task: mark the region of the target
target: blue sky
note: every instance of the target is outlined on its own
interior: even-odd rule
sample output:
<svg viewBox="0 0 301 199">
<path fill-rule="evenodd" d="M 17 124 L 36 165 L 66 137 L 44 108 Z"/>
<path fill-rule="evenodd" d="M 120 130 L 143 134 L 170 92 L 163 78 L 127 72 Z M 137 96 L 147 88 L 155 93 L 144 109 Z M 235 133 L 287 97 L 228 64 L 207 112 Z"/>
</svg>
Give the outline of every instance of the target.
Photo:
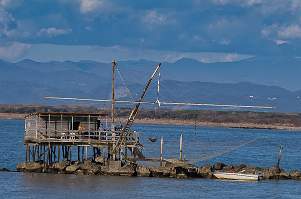
<svg viewBox="0 0 301 199">
<path fill-rule="evenodd" d="M 102 61 L 107 61 L 116 56 L 131 59 L 144 59 L 174 61 L 182 57 L 194 58 L 204 62 L 227 61 L 235 61 L 254 56 L 286 56 L 301 57 L 301 0 L 180 0 L 94 0 L 0 0 L 0 58 L 11 61 L 15 61 L 26 58 L 35 59 L 40 61 L 59 60 L 69 60 L 88 59 Z"/>
</svg>

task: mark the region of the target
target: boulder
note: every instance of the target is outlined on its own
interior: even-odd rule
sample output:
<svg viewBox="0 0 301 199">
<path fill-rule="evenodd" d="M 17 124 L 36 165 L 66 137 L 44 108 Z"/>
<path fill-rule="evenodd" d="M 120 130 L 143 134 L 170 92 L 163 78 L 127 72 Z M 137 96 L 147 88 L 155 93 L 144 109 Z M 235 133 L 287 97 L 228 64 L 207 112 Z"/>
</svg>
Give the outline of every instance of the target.
<svg viewBox="0 0 301 199">
<path fill-rule="evenodd" d="M 148 177 L 149 177 L 151 173 L 149 168 L 145 167 L 141 165 L 139 165 L 139 167 L 138 165 L 136 169 L 137 175 L 137 176 Z"/>
<path fill-rule="evenodd" d="M 155 177 L 170 177 L 171 171 L 171 169 L 170 168 L 162 167 L 157 167 L 155 168 L 151 168 L 150 171 L 151 172 L 150 176 Z"/>
<path fill-rule="evenodd" d="M 70 165 L 68 166 L 67 166 L 65 170 L 67 174 L 68 173 L 75 173 L 75 170 L 76 172 L 79 168 L 79 166 L 77 165 Z"/>
<path fill-rule="evenodd" d="M 211 178 L 213 177 L 212 170 L 212 166 L 210 165 L 204 165 L 206 166 L 199 167 L 197 170 L 197 176 L 203 178 Z"/>
<path fill-rule="evenodd" d="M 301 172 L 299 171 L 295 171 L 297 170 L 290 172 L 290 177 L 293 179 L 297 180 L 301 180 Z"/>
<path fill-rule="evenodd" d="M 6 168 L 0 168 L 0 172 L 10 172 L 10 170 Z"/>
<path fill-rule="evenodd" d="M 290 173 L 285 172 L 281 172 L 279 175 L 278 179 L 284 180 L 291 179 L 290 175 L 288 174 Z"/>
<path fill-rule="evenodd" d="M 43 168 L 43 164 L 42 164 L 38 162 L 23 162 L 25 163 L 21 163 L 17 165 L 17 170 L 20 171 L 35 172 L 42 172 Z"/>
<path fill-rule="evenodd" d="M 70 163 L 66 161 L 61 161 L 63 162 L 57 162 L 53 164 L 53 169 L 55 169 L 59 171 L 60 172 L 64 171 L 66 168 L 66 167 L 70 165 Z"/>
<path fill-rule="evenodd" d="M 224 163 L 218 162 L 216 163 L 215 163 L 213 167 L 215 171 L 216 170 L 222 170 L 226 165 Z"/>
<path fill-rule="evenodd" d="M 99 163 L 103 165 L 105 164 L 105 158 L 103 156 L 99 156 L 95 158 L 95 162 L 98 163 Z"/>
<path fill-rule="evenodd" d="M 84 174 L 89 175 L 96 175 L 100 173 L 101 171 L 101 165 L 96 163 L 94 163 L 91 161 L 86 160 L 83 164 L 80 164 L 80 169 L 83 170 Z"/>
<path fill-rule="evenodd" d="M 85 175 L 85 172 L 83 170 L 79 169 L 75 171 L 74 174 L 79 175 Z"/>
</svg>

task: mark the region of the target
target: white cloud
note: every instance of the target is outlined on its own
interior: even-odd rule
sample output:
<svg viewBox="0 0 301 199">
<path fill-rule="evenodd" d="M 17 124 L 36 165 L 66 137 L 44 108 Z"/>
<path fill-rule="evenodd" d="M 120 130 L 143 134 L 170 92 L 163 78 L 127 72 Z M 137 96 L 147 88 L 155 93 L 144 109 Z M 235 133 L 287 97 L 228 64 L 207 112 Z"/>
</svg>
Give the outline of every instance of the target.
<svg viewBox="0 0 301 199">
<path fill-rule="evenodd" d="M 297 39 L 301 38 L 301 27 L 299 25 L 294 24 L 292 25 L 287 26 L 283 27 L 282 27 L 278 30 L 278 34 L 279 38 L 288 39 Z"/>
<path fill-rule="evenodd" d="M 43 44 L 32 44 L 30 49 L 22 59 L 31 59 L 44 62 L 47 61 L 64 61 L 69 60 L 73 61 L 88 60 L 104 62 L 111 62 L 111 60 L 115 58 L 120 61 L 127 60 L 138 60 L 142 59 L 155 61 L 162 62 L 174 62 L 182 58 L 189 58 L 197 60 L 201 62 L 207 63 L 222 62 L 231 62 L 243 60 L 248 58 L 253 57 L 253 55 L 230 53 L 201 52 L 193 52 L 171 51 L 156 50 L 136 48 L 130 48 L 118 46 L 105 47 L 101 46 L 77 45 L 78 46 L 65 45 Z"/>
<path fill-rule="evenodd" d="M 16 42 L 11 42 L 13 43 L 9 43 L 2 45 L 0 45 L 0 59 L 2 59 L 10 61 L 14 61 L 19 58 L 23 56 L 31 46 L 32 45 Z"/>
<path fill-rule="evenodd" d="M 212 0 L 213 2 L 213 3 L 221 5 L 234 4 L 238 4 L 242 6 L 250 6 L 262 4 L 263 0 Z"/>
<path fill-rule="evenodd" d="M 277 45 L 281 45 L 289 43 L 289 42 L 284 40 L 278 39 L 274 41 Z"/>
<path fill-rule="evenodd" d="M 287 40 L 297 39 L 301 39 L 301 26 L 298 24 L 284 25 L 272 24 L 274 25 L 267 26 L 264 28 L 263 28 L 261 32 L 262 36 L 271 40 L 274 40 L 277 45 L 282 45 L 280 44 L 288 43 Z"/>
<path fill-rule="evenodd" d="M 154 10 L 150 10 L 152 11 L 147 11 L 142 20 L 144 21 L 142 22 L 152 25 L 163 25 L 167 23 L 168 21 L 168 17 L 166 15 L 162 14 L 161 15 L 158 11 Z"/>
<path fill-rule="evenodd" d="M 105 0 L 80 0 L 80 11 L 85 14 L 85 13 L 89 13 L 99 9 L 103 7 L 105 3 Z"/>
<path fill-rule="evenodd" d="M 38 33 L 36 34 L 39 36 L 55 37 L 61 35 L 63 35 L 68 34 L 72 32 L 72 29 L 61 29 L 53 27 L 48 27 L 50 28 L 44 28 L 40 29 Z"/>
<path fill-rule="evenodd" d="M 16 22 L 15 21 L 14 17 L 9 13 L 7 11 L 0 7 L 0 37 L 9 37 L 12 33 L 14 31 L 15 27 L 14 27 Z"/>
</svg>

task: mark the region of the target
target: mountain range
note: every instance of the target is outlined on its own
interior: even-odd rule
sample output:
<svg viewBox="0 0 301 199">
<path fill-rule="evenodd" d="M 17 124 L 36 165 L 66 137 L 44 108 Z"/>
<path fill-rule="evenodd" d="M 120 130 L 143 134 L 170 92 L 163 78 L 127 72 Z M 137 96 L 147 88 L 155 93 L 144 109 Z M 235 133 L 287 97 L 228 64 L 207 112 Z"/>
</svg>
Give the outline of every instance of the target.
<svg viewBox="0 0 301 199">
<path fill-rule="evenodd" d="M 299 76 L 301 69 L 300 65 L 301 59 L 297 58 L 283 57 L 255 57 L 249 59 L 236 62 L 222 63 L 204 63 L 191 59 L 183 58 L 174 63 L 162 63 L 161 72 L 161 84 L 160 97 L 161 101 L 214 103 L 223 104 L 250 105 L 267 105 L 275 107 L 274 111 L 297 112 L 301 112 L 301 80 Z M 24 60 L 15 63 L 0 61 L 0 103 L 5 104 L 19 103 L 26 104 L 31 104 L 36 103 L 43 104 L 72 103 L 68 102 L 48 101 L 43 99 L 44 96 L 52 96 L 73 97 L 106 99 L 110 98 L 111 84 L 111 64 L 92 61 L 85 61 L 75 62 L 69 61 L 59 62 L 55 61 L 49 62 L 38 62 L 30 60 Z M 138 61 L 122 61 L 118 62 L 117 79 L 117 86 L 116 84 L 117 95 L 120 99 L 136 99 L 142 90 L 145 83 L 157 63 L 146 60 L 140 60 Z M 153 101 L 157 98 L 156 89 L 156 83 L 153 83 L 147 95 L 147 100 Z"/>
</svg>

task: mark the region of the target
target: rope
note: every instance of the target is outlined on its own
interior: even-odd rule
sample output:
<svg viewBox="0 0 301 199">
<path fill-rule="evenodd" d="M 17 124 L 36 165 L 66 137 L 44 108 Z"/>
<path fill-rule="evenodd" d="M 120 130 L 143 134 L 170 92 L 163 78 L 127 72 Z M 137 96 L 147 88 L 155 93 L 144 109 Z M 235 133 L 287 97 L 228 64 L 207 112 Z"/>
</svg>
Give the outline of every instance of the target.
<svg viewBox="0 0 301 199">
<path fill-rule="evenodd" d="M 125 80 L 121 74 L 121 73 L 118 67 L 116 67 L 117 74 L 119 75 L 119 79 L 120 78 L 123 85 L 126 89 L 127 94 L 129 95 L 130 99 L 134 101 L 133 95 L 132 94 L 128 86 L 127 85 Z"/>
<path fill-rule="evenodd" d="M 207 161 L 213 159 L 217 157 L 219 157 L 226 154 L 236 150 L 242 147 L 252 143 L 258 140 L 258 138 L 256 138 L 252 140 L 244 143 L 235 147 L 231 148 L 227 150 L 221 151 L 223 152 L 216 153 L 212 155 L 201 158 L 197 160 L 193 160 L 194 165 L 196 162 L 203 161 Z"/>
</svg>

